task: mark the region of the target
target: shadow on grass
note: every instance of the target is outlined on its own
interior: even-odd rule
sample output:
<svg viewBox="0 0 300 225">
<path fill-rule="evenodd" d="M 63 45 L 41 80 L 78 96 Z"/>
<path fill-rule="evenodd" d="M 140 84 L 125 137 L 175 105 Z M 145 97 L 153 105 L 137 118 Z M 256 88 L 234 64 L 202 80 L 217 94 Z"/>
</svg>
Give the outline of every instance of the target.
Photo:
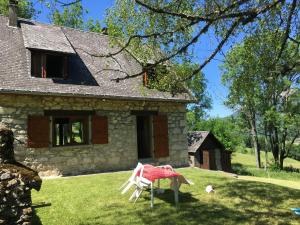
<svg viewBox="0 0 300 225">
<path fill-rule="evenodd" d="M 295 168 L 291 166 L 287 166 L 289 167 L 284 167 L 284 171 L 294 173 L 300 173 L 300 169 L 299 168 Z"/>
<path fill-rule="evenodd" d="M 43 202 L 42 203 L 34 204 L 32 206 L 33 212 L 32 221 L 32 225 L 42 225 L 41 219 L 40 218 L 37 214 L 36 209 L 38 208 L 47 207 L 51 206 L 51 203 L 47 203 Z"/>
<path fill-rule="evenodd" d="M 33 208 L 32 224 L 33 225 L 42 225 L 42 223 L 39 216 L 37 214 L 35 209 Z"/>
<path fill-rule="evenodd" d="M 154 209 L 150 209 L 150 201 L 149 194 L 144 194 L 142 198 L 137 202 L 135 206 L 130 206 L 125 210 L 120 209 L 125 206 L 121 204 L 111 205 L 110 207 L 99 209 L 99 216 L 91 218 L 79 225 L 116 224 L 149 224 L 158 225 L 163 224 L 178 225 L 190 225 L 207 224 L 211 225 L 228 224 L 250 224 L 261 225 L 286 224 L 284 225 L 294 224 L 297 219 L 293 216 L 288 207 L 284 207 L 286 201 L 297 204 L 299 203 L 300 195 L 300 191 L 270 184 L 263 184 L 255 182 L 243 181 L 235 181 L 221 184 L 217 187 L 217 193 L 215 196 L 211 195 L 212 198 L 201 201 L 201 197 L 197 198 L 190 193 L 182 192 L 179 193 L 179 208 L 174 207 L 174 192 L 168 189 L 164 194 L 155 195 Z M 103 219 L 112 217 L 113 212 L 113 221 L 103 221 Z M 157 202 L 156 198 L 162 200 Z"/>
<path fill-rule="evenodd" d="M 237 174 L 240 175 L 245 175 L 252 176 L 255 175 L 246 169 L 248 168 L 239 163 L 233 163 L 232 166 L 232 172 Z"/>
<path fill-rule="evenodd" d="M 241 181 L 239 182 L 234 182 L 218 187 L 225 197 L 239 199 L 238 201 L 234 201 L 233 207 L 237 209 L 244 209 L 243 217 L 247 218 L 251 218 L 254 224 L 272 224 L 269 220 L 271 217 L 278 224 L 291 224 L 290 222 L 293 217 L 289 211 L 289 208 L 284 208 L 284 202 L 295 202 L 295 204 L 299 204 L 300 195 L 300 191 L 293 189 L 270 184 L 265 183 L 262 185 L 256 182 Z"/>
</svg>

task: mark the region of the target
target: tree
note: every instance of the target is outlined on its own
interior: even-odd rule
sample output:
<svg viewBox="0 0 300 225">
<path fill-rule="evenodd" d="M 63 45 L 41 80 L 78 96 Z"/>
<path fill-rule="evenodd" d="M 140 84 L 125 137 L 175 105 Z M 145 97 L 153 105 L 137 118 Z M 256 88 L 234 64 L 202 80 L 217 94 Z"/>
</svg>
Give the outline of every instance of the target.
<svg viewBox="0 0 300 225">
<path fill-rule="evenodd" d="M 274 31 L 263 25 L 256 31 L 257 33 L 246 38 L 242 44 L 236 46 L 227 54 L 223 68 L 223 80 L 229 87 L 230 92 L 227 104 L 232 107 L 235 107 L 244 115 L 249 125 L 251 132 L 253 145 L 256 153 L 257 166 L 259 166 L 258 131 L 258 123 L 260 126 L 261 133 L 265 135 L 268 140 L 276 163 L 283 169 L 283 160 L 287 157 L 290 147 L 287 146 L 287 142 L 293 143 L 299 134 L 299 104 L 295 104 L 293 100 L 294 96 L 299 92 L 299 86 L 298 84 L 300 71 L 299 68 L 299 41 L 288 41 L 286 48 L 282 50 L 281 38 L 286 34 L 280 30 Z M 280 54 L 280 58 L 276 57 Z"/>
<path fill-rule="evenodd" d="M 196 100 L 197 101 L 193 104 L 189 104 L 187 108 L 188 110 L 187 116 L 188 120 L 188 129 L 193 130 L 198 122 L 206 117 L 206 110 L 211 109 L 211 103 L 212 101 L 210 97 L 207 93 L 206 91 L 207 87 L 206 82 L 207 84 L 207 80 L 206 80 L 201 72 L 199 72 L 199 73 L 189 80 L 186 81 L 187 85 L 187 89 L 189 89 Z M 189 71 L 187 71 L 186 74 L 189 74 Z"/>
<path fill-rule="evenodd" d="M 225 147 L 227 149 L 235 151 L 238 147 L 244 147 L 245 145 L 246 140 L 245 139 L 247 138 L 244 134 L 243 130 L 238 126 L 237 117 L 226 117 L 224 118 L 210 118 L 206 120 L 204 120 L 198 121 L 194 128 L 194 130 L 200 130 L 211 131 L 220 141 Z"/>
<path fill-rule="evenodd" d="M 183 78 L 176 78 L 178 83 L 190 79 L 203 69 L 230 40 L 241 32 L 248 33 L 259 23 L 272 23 L 274 29 L 284 31 L 284 35 L 281 38 L 281 49 L 275 57 L 280 58 L 281 53 L 286 46 L 287 40 L 298 42 L 296 38 L 300 31 L 299 12 L 300 4 L 300 0 L 293 0 L 289 1 L 281 0 L 236 0 L 238 1 L 210 0 L 187 0 L 183 1 L 173 0 L 152 0 L 148 1 L 140 0 L 116 0 L 115 5 L 109 10 L 106 18 L 106 22 L 110 36 L 119 36 L 121 39 L 112 38 L 112 41 L 120 46 L 120 49 L 107 55 L 99 55 L 99 57 L 111 57 L 126 49 L 130 49 L 144 62 L 145 66 L 144 70 L 136 74 L 128 74 L 117 79 L 117 81 L 143 75 L 145 71 L 170 61 L 181 62 L 185 60 L 195 63 L 195 59 L 193 54 L 193 50 L 205 43 L 203 37 L 211 34 L 216 37 L 214 41 L 217 43 L 213 48 L 211 54 L 198 63 L 197 67 L 187 76 Z M 58 3 L 63 7 L 81 2 L 81 0 L 52 0 Z M 159 48 L 163 54 L 159 54 L 151 65 L 146 66 L 150 57 L 153 53 L 152 51 Z M 149 48 L 143 48 L 146 44 Z"/>
<path fill-rule="evenodd" d="M 50 10 L 50 15 L 49 13 L 50 20 L 54 25 L 69 27 L 77 29 L 86 30 L 99 33 L 102 32 L 100 21 L 96 19 L 97 20 L 90 19 L 86 21 L 83 18 L 85 14 L 88 14 L 88 10 L 83 8 L 81 1 L 77 1 L 72 3 L 72 4 L 61 5 L 61 1 L 53 0 L 49 2 L 44 2 Z"/>
<path fill-rule="evenodd" d="M 83 8 L 81 2 L 78 2 L 65 7 L 60 11 L 56 5 L 54 4 L 50 5 L 51 12 L 49 16 L 52 23 L 56 25 L 69 27 L 73 28 L 82 29 L 84 28 L 83 13 L 86 12 Z"/>
<path fill-rule="evenodd" d="M 18 5 L 18 16 L 22 18 L 29 19 L 33 18 L 36 14 L 37 13 L 33 6 L 33 5 L 32 1 L 23 0 L 19 0 Z M 8 13 L 8 8 L 9 0 L 0 0 L 0 14 L 6 15 L 7 17 Z"/>
<path fill-rule="evenodd" d="M 211 101 L 210 97 L 206 94 L 206 80 L 201 72 L 197 74 L 191 79 L 180 83 L 176 82 L 176 77 L 183 77 L 189 74 L 193 70 L 196 65 L 188 63 L 175 63 L 173 64 L 164 65 L 162 66 L 158 66 L 150 71 L 148 71 L 148 79 L 147 88 L 153 88 L 165 92 L 165 91 L 170 92 L 174 94 L 186 92 L 188 89 L 190 96 L 194 99 L 194 103 L 188 105 L 188 118 L 189 129 L 194 125 L 191 124 L 196 124 L 199 120 L 205 116 L 205 111 L 211 107 Z"/>
<path fill-rule="evenodd" d="M 259 20 L 268 21 L 275 20 L 278 28 L 286 31 L 281 40 L 282 48 L 286 47 L 286 40 L 294 35 L 299 34 L 299 1 L 282 1 L 278 0 L 264 1 L 245 0 L 235 1 L 226 1 L 220 0 L 210 1 L 189 0 L 183 1 L 153 0 L 149 1 L 137 0 L 117 0 L 115 6 L 108 11 L 108 15 L 106 21 L 111 35 L 121 37 L 123 41 L 118 43 L 122 46 L 121 50 L 129 48 L 134 49 L 139 58 L 144 60 L 146 65 L 150 53 L 145 49 L 140 46 L 148 45 L 152 49 L 160 48 L 163 54 L 155 60 L 152 66 L 162 64 L 170 60 L 178 61 L 185 60 L 194 60 L 192 49 L 203 44 L 204 36 L 210 34 L 216 35 L 216 43 L 211 54 L 202 61 L 200 61 L 198 65 L 189 75 L 182 78 L 178 78 L 177 82 L 181 82 L 192 77 L 202 70 L 203 68 L 235 34 L 242 31 L 251 32 L 251 28 L 256 26 Z M 128 75 L 121 79 L 126 79 L 141 75 L 141 73 Z M 117 52 L 111 54 L 111 55 L 119 53 Z"/>
<path fill-rule="evenodd" d="M 256 73 L 257 68 L 254 64 L 255 64 L 255 59 L 251 53 L 252 49 L 251 44 L 252 46 L 253 42 L 245 41 L 244 45 L 239 45 L 234 47 L 226 56 L 225 63 L 223 67 L 223 82 L 228 84 L 230 91 L 226 105 L 233 108 L 237 107 L 238 111 L 243 115 L 247 122 L 251 132 L 252 142 L 256 158 L 256 167 L 261 168 L 260 153 L 258 146 L 257 123 L 257 109 L 259 106 L 260 93 L 258 90 L 258 85 L 257 80 L 254 76 Z"/>
</svg>

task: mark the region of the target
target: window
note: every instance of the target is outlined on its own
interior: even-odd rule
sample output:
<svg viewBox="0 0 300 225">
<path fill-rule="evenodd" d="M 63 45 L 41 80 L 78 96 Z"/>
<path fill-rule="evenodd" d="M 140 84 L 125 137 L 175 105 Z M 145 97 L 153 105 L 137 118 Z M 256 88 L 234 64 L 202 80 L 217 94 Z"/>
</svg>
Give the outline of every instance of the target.
<svg viewBox="0 0 300 225">
<path fill-rule="evenodd" d="M 56 146 L 77 145 L 83 144 L 87 144 L 88 130 L 87 121 L 88 121 L 87 117 L 61 117 L 57 118 L 57 117 L 53 119 L 53 145 Z"/>
<path fill-rule="evenodd" d="M 61 55 L 63 54 L 54 53 L 34 52 L 35 51 L 31 52 L 31 74 L 33 77 L 50 78 L 66 78 L 67 76 L 67 70 L 68 60 L 67 56 Z"/>
<path fill-rule="evenodd" d="M 64 57 L 63 56 L 47 55 L 46 56 L 46 69 L 47 77 L 50 78 L 63 78 L 64 67 L 63 66 Z"/>
</svg>

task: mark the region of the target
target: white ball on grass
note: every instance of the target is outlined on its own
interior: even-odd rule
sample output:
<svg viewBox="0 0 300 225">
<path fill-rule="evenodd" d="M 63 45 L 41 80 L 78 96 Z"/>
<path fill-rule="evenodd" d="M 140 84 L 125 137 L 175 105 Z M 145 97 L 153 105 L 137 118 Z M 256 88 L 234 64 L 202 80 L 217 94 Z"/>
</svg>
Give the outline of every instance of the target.
<svg viewBox="0 0 300 225">
<path fill-rule="evenodd" d="M 212 185 L 208 185 L 205 190 L 207 193 L 213 193 L 214 191 L 214 189 Z"/>
</svg>

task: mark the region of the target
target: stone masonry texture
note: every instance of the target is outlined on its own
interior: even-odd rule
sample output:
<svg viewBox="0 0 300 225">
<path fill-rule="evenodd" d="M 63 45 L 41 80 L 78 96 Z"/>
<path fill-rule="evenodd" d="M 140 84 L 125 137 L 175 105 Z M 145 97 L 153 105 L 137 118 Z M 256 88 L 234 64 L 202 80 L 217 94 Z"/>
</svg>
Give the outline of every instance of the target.
<svg viewBox="0 0 300 225">
<path fill-rule="evenodd" d="M 150 111 L 158 111 L 159 114 L 168 115 L 169 150 L 169 156 L 165 158 L 155 159 L 156 163 L 163 164 L 167 163 L 176 166 L 183 166 L 188 165 L 187 140 L 186 122 L 185 117 L 186 111 L 184 103 L 166 102 L 113 100 L 95 98 L 61 97 L 26 95 L 0 94 L 0 122 L 4 124 L 15 133 L 15 138 L 19 141 L 15 141 L 15 156 L 17 160 L 38 171 L 41 176 L 47 176 L 70 175 L 128 169 L 133 167 L 138 163 L 137 146 L 136 116 L 131 114 L 131 110 Z M 95 145 L 91 144 L 76 146 L 52 147 L 50 143 L 49 148 L 27 148 L 27 119 L 29 115 L 44 115 L 44 110 L 93 110 L 98 115 L 108 116 L 108 144 Z"/>
</svg>

